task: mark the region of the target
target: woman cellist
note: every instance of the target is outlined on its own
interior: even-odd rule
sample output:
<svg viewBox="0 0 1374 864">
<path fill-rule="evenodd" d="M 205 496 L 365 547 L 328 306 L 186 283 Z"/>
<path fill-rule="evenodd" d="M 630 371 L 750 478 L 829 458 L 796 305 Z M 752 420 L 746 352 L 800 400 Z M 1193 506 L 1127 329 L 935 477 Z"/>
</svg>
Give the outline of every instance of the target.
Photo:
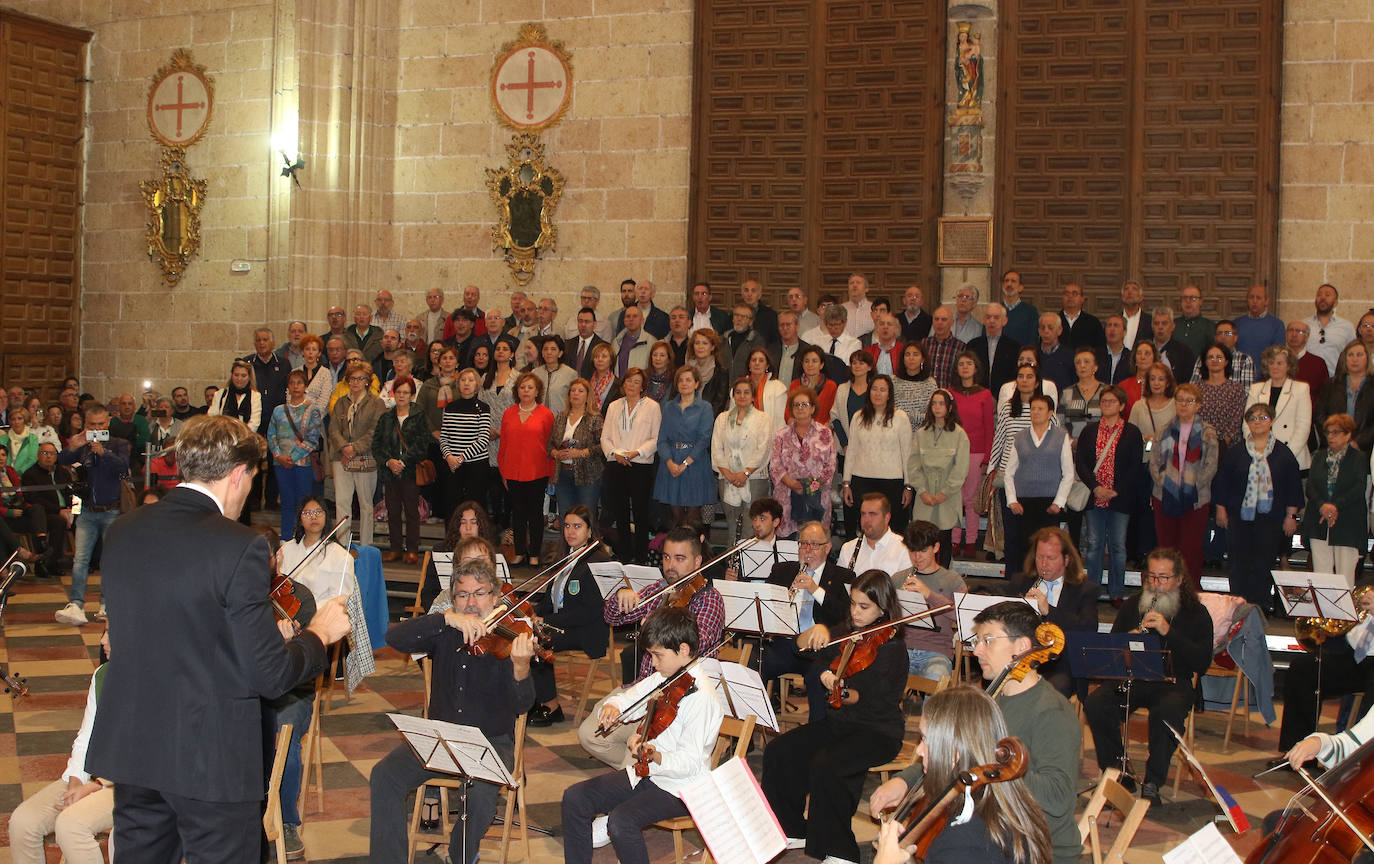
<svg viewBox="0 0 1374 864">
<path fill-rule="evenodd" d="M 921 844 L 926 864 L 968 864 L 972 862 L 1004 862 L 1008 864 L 1048 864 L 1053 858 L 1046 820 L 1022 778 L 990 783 L 971 799 L 960 794 L 949 806 L 947 826 Z M 939 799 L 963 771 L 994 762 L 996 744 L 1009 735 L 997 703 L 982 690 L 970 685 L 960 685 L 935 694 L 926 700 L 920 721 L 921 739 L 916 752 L 927 768 L 922 787 L 926 801 Z M 882 825 L 874 864 L 906 864 L 921 837 L 899 839 L 906 826 L 895 818 Z M 917 802 L 917 812 L 924 810 L 923 802 Z"/>
<path fill-rule="evenodd" d="M 901 708 L 907 673 L 907 655 L 900 623 L 884 634 L 888 637 L 874 648 L 864 669 L 856 650 L 845 669 L 833 668 L 842 653 L 841 644 L 822 650 L 816 662 L 827 667 L 820 674 L 821 683 L 841 700 L 823 717 L 811 717 L 807 724 L 791 730 L 766 746 L 761 786 L 788 839 L 788 849 L 804 847 L 807 855 L 822 860 L 858 862 L 860 852 L 850 824 L 869 768 L 894 759 L 900 749 L 905 726 Z M 849 631 L 854 632 L 903 616 L 890 575 L 880 570 L 869 570 L 860 575 L 850 590 Z"/>
</svg>

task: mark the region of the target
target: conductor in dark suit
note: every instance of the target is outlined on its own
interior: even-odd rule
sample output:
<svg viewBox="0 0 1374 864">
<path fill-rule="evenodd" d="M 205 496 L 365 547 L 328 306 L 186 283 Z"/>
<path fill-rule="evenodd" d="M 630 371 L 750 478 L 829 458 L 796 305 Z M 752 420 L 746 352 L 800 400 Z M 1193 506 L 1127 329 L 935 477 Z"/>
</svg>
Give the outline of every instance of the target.
<svg viewBox="0 0 1374 864">
<path fill-rule="evenodd" d="M 269 547 L 263 536 L 235 521 L 247 497 L 261 454 L 260 439 L 237 418 L 199 415 L 186 421 L 177 439 L 178 464 L 185 481 L 162 500 L 121 517 L 106 533 L 102 570 L 112 637 L 122 648 L 108 667 L 105 694 L 92 733 L 85 767 L 95 775 L 115 783 L 114 829 L 119 835 L 120 858 L 140 862 L 247 862 L 259 859 L 265 789 L 261 699 L 278 697 L 326 669 L 326 646 L 348 634 L 349 621 L 342 596 L 320 605 L 308 627 L 297 636 L 275 623 L 269 602 Z"/>
<path fill-rule="evenodd" d="M 795 637 L 776 637 L 763 649 L 760 671 L 765 683 L 787 673 L 807 673 L 807 694 L 819 694 L 820 705 L 824 707 L 827 690 L 819 684 L 819 670 L 813 670 L 814 650 L 829 641 L 831 631 L 842 626 L 848 619 L 850 602 L 849 587 L 856 579 L 853 570 L 826 561 L 830 548 L 829 532 L 821 522 L 814 521 L 803 524 L 799 531 L 799 562 L 778 562 L 773 567 L 766 582 L 798 590 L 796 597 L 801 601 L 799 620 L 799 635 Z M 811 699 L 812 711 L 816 711 L 816 701 Z M 822 715 L 813 713 L 812 718 Z"/>
<path fill-rule="evenodd" d="M 1046 620 L 1059 626 L 1067 635 L 1074 632 L 1096 632 L 1098 628 L 1097 605 L 1099 585 L 1085 578 L 1083 562 L 1067 532 L 1057 527 L 1045 527 L 1031 536 L 1022 572 L 1010 581 L 1010 591 L 1029 600 Z M 1039 673 L 1068 699 L 1076 687 L 1069 673 L 1067 659 L 1061 658 L 1040 666 Z"/>
<path fill-rule="evenodd" d="M 978 356 L 988 371 L 988 386 L 995 398 L 1005 383 L 1014 380 L 1017 371 L 1016 360 L 1021 347 L 1019 343 L 1005 332 L 1007 317 L 1006 308 L 999 302 L 993 302 L 986 305 L 983 319 L 984 333 L 968 342 L 967 348 Z"/>
</svg>

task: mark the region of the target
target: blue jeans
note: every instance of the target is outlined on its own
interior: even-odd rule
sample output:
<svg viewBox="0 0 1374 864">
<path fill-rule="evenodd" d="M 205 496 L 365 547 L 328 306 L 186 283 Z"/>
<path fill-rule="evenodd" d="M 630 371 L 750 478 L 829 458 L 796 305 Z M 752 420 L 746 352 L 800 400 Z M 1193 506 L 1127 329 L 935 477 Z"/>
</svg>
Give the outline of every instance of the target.
<svg viewBox="0 0 1374 864">
<path fill-rule="evenodd" d="M 121 515 L 118 509 L 99 511 L 84 508 L 75 521 L 75 544 L 71 588 L 69 599 L 79 604 L 84 602 L 90 562 L 97 540 L 105 535 L 110 525 Z"/>
<path fill-rule="evenodd" d="M 1086 578 L 1100 585 L 1104 547 L 1108 555 L 1110 563 L 1108 582 L 1110 596 L 1115 599 L 1125 597 L 1126 539 L 1131 515 L 1091 505 L 1084 513 L 1082 541 Z"/>
<path fill-rule="evenodd" d="M 301 500 L 310 495 L 315 482 L 313 466 L 309 465 L 286 468 L 274 462 L 274 467 L 279 493 L 281 512 L 281 540 L 285 542 L 293 539 L 298 508 Z"/>
<path fill-rule="evenodd" d="M 556 480 L 555 491 L 557 502 L 557 509 L 560 515 L 567 512 L 570 507 L 580 504 L 587 507 L 594 516 L 596 513 L 600 498 L 601 484 L 600 480 L 590 485 L 580 486 L 575 484 L 573 470 L 559 463 Z"/>
<path fill-rule="evenodd" d="M 953 671 L 952 659 L 938 652 L 915 648 L 908 648 L 909 669 L 908 674 L 920 676 L 936 680 L 945 675 L 952 675 Z"/>
<path fill-rule="evenodd" d="M 300 826 L 301 820 L 298 808 L 298 802 L 302 781 L 303 766 L 301 750 L 301 741 L 310 724 L 313 713 L 313 696 L 289 694 L 269 704 L 273 719 L 271 726 L 273 738 L 283 725 L 289 724 L 293 726 L 280 787 L 280 798 L 282 819 L 285 824 Z"/>
</svg>

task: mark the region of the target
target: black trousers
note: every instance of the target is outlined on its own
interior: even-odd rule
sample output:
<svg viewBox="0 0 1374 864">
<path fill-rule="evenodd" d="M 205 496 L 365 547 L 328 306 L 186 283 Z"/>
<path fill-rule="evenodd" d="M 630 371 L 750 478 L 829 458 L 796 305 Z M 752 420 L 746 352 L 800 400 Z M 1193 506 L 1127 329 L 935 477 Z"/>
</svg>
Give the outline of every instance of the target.
<svg viewBox="0 0 1374 864">
<path fill-rule="evenodd" d="M 242 864 L 259 860 L 263 832 L 262 825 L 263 801 L 211 802 L 176 796 L 129 784 L 116 784 L 115 789 L 114 825 L 120 859 L 148 864 L 176 864 L 184 860 L 198 864 Z"/>
<path fill-rule="evenodd" d="M 30 505 L 32 529 L 39 539 L 40 551 L 48 562 L 54 561 L 64 553 L 67 528 L 66 520 L 58 510 L 48 511 L 44 504 L 34 503 Z"/>
<path fill-rule="evenodd" d="M 609 522 L 616 526 L 614 548 L 615 558 L 623 563 L 645 563 L 648 559 L 648 548 L 652 525 L 651 506 L 656 467 L 652 464 L 631 463 L 627 466 L 613 460 L 607 463 L 603 477 L 602 495 Z"/>
<path fill-rule="evenodd" d="M 904 530 L 910 518 L 909 509 L 902 506 L 904 483 L 901 478 L 883 479 L 852 476 L 850 483 L 850 489 L 854 502 L 853 509 L 857 517 L 860 510 L 862 496 L 872 492 L 878 492 L 887 497 L 890 505 L 891 515 L 890 529 L 900 535 Z"/>
<path fill-rule="evenodd" d="M 382 483 L 387 510 L 390 547 L 393 551 L 403 551 L 418 554 L 420 529 L 419 510 L 419 490 L 413 477 L 406 479 L 395 478 L 393 474 L 393 478 Z"/>
<path fill-rule="evenodd" d="M 809 712 L 808 721 L 813 722 L 826 716 L 829 710 L 827 701 L 829 693 L 820 682 L 821 667 L 816 664 L 814 652 L 803 652 L 797 645 L 796 637 L 778 637 L 773 638 L 760 653 L 759 671 L 765 685 L 785 674 L 800 674 L 804 676 Z"/>
<path fill-rule="evenodd" d="M 592 857 L 591 824 L 597 815 L 608 814 L 607 829 L 618 860 L 624 864 L 648 864 L 649 859 L 644 838 L 644 830 L 659 821 L 687 815 L 687 808 L 680 798 L 659 788 L 651 779 L 641 779 L 633 788 L 625 771 L 619 770 L 597 776 L 569 787 L 564 793 L 562 801 L 562 823 L 564 835 L 565 861 L 571 864 L 590 864 Z"/>
<path fill-rule="evenodd" d="M 1305 652 L 1294 656 L 1284 679 L 1284 701 L 1278 749 L 1283 753 L 1316 730 L 1317 710 L 1315 689 L 1325 698 L 1363 692 L 1360 708 L 1362 717 L 1374 703 L 1374 656 L 1357 663 L 1352 649 L 1344 637 L 1332 637 L 1322 644 L 1320 670 L 1316 655 Z M 1355 717 L 1350 722 L 1352 726 L 1361 717 Z"/>
<path fill-rule="evenodd" d="M 544 532 L 544 524 L 542 508 L 543 498 L 548 481 L 546 477 L 528 481 L 507 481 L 507 493 L 511 503 L 511 521 L 515 556 L 539 556 Z"/>
<path fill-rule="evenodd" d="M 1153 682 L 1136 682 L 1130 690 L 1130 710 L 1148 709 L 1148 739 L 1149 749 L 1144 782 L 1164 785 L 1177 743 L 1166 723 L 1183 732 L 1188 711 L 1194 703 L 1194 689 L 1187 683 Z M 1114 681 L 1099 685 L 1088 697 L 1084 705 L 1086 719 L 1093 737 L 1099 768 L 1119 766 L 1123 751 L 1121 728 L 1125 698 Z"/>
<path fill-rule="evenodd" d="M 446 461 L 438 472 L 438 481 L 444 485 L 443 498 L 447 511 L 444 515 L 445 523 L 453 511 L 460 503 L 470 500 L 482 503 L 486 500 L 488 483 L 492 481 L 492 470 L 486 457 L 476 460 L 463 462 L 455 471 L 449 471 Z"/>
<path fill-rule="evenodd" d="M 1033 550 L 1029 549 L 1030 538 L 1041 528 L 1059 525 L 1063 514 L 1052 514 L 1047 511 L 1055 499 L 1048 497 L 1029 497 L 1021 496 L 1017 499 L 1024 511 L 1019 517 L 1011 511 L 1009 505 L 1005 508 L 1005 544 L 1007 570 L 1009 574 L 1018 570 L 1022 567 L 1025 555 Z M 1016 554 L 1013 559 L 1013 548 Z"/>
<path fill-rule="evenodd" d="M 1282 516 L 1257 514 L 1253 522 L 1239 519 L 1239 512 L 1231 512 L 1227 530 L 1230 559 L 1230 586 L 1232 594 L 1237 594 L 1265 610 L 1269 610 L 1273 591 L 1272 574 L 1273 563 L 1289 538 L 1282 530 Z"/>
<path fill-rule="evenodd" d="M 859 861 L 859 848 L 851 827 L 868 769 L 893 759 L 900 750 L 901 740 L 878 733 L 873 727 L 827 717 L 793 729 L 771 742 L 764 750 L 762 788 L 787 838 L 806 838 L 805 854 L 818 860 L 830 855 L 852 861 Z"/>
</svg>

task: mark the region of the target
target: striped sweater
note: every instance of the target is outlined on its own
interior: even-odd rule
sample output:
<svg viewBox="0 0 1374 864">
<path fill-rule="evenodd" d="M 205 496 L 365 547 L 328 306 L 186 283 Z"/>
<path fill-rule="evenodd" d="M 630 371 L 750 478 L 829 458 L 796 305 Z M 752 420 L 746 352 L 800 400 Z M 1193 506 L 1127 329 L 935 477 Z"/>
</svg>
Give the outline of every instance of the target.
<svg viewBox="0 0 1374 864">
<path fill-rule="evenodd" d="M 487 459 L 489 455 L 491 416 L 489 405 L 478 399 L 461 397 L 448 403 L 443 409 L 440 440 L 441 451 L 445 457 L 452 455 L 461 457 L 465 461 Z"/>
</svg>

